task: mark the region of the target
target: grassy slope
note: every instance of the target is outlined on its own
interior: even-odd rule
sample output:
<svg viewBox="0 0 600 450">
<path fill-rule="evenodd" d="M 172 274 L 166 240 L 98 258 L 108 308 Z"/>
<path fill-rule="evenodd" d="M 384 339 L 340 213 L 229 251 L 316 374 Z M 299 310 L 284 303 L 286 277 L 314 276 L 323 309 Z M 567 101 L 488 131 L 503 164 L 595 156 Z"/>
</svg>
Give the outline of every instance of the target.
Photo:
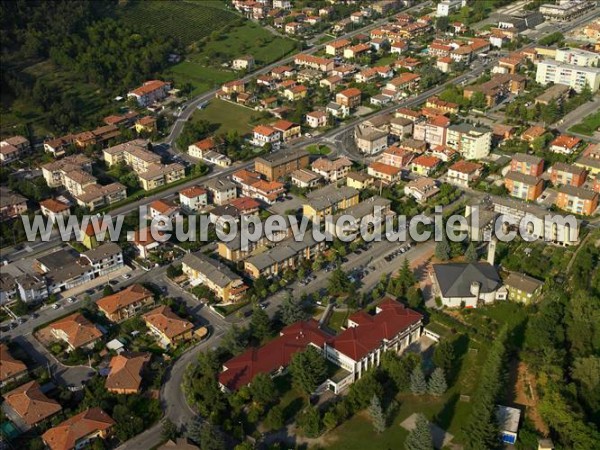
<svg viewBox="0 0 600 450">
<path fill-rule="evenodd" d="M 230 103 L 222 100 L 213 99 L 205 109 L 196 111 L 192 120 L 206 120 L 220 125 L 217 132 L 225 132 L 234 130 L 241 134 L 247 134 L 253 127 L 250 123 L 251 118 L 258 113 L 248 108 Z"/>
</svg>

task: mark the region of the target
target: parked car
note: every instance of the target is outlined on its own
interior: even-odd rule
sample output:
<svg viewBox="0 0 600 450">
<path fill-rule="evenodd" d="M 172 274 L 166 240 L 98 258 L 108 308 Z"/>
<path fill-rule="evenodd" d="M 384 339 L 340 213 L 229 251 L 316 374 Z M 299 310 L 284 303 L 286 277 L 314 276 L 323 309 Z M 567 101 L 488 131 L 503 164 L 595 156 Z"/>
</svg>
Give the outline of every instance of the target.
<svg viewBox="0 0 600 450">
<path fill-rule="evenodd" d="M 60 308 L 60 304 L 56 303 L 55 302 L 52 306 L 52 309 L 56 309 L 55 310 Z"/>
</svg>

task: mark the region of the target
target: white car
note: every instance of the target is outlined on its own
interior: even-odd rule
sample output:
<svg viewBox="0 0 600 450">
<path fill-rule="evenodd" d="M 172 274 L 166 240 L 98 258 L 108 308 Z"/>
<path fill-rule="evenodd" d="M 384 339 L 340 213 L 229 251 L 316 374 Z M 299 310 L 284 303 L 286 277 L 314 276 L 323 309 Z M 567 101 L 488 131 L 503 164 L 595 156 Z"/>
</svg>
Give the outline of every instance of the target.
<svg viewBox="0 0 600 450">
<path fill-rule="evenodd" d="M 55 310 L 60 308 L 60 305 L 57 303 L 55 303 L 52 305 L 52 309 L 56 309 Z"/>
<path fill-rule="evenodd" d="M 123 277 L 123 279 L 127 280 L 127 279 L 131 278 L 131 275 L 129 274 L 124 274 Z"/>
<path fill-rule="evenodd" d="M 77 300 L 73 297 L 69 297 L 67 300 L 67 302 L 71 304 L 75 302 Z"/>
</svg>

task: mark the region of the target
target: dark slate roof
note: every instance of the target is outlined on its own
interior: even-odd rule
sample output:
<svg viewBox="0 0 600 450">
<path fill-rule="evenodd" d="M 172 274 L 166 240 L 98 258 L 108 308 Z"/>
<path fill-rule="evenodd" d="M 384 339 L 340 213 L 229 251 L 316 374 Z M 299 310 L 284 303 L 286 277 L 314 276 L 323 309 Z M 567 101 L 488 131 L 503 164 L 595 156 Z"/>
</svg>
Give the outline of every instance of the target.
<svg viewBox="0 0 600 450">
<path fill-rule="evenodd" d="M 471 284 L 478 281 L 481 285 L 481 293 L 489 293 L 497 290 L 501 283 L 501 280 L 495 268 L 491 265 L 485 262 L 478 263 L 462 263 L 434 264 L 433 268 L 440 288 L 444 297 L 471 297 Z"/>
</svg>

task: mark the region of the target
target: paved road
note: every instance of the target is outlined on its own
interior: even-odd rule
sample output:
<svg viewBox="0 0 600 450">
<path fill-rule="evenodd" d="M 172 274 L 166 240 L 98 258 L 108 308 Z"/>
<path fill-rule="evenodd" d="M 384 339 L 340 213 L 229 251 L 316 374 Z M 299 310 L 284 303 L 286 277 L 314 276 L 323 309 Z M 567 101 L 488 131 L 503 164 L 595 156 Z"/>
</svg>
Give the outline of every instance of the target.
<svg viewBox="0 0 600 450">
<path fill-rule="evenodd" d="M 570 127 L 581 122 L 588 116 L 599 111 L 600 111 L 600 97 L 596 96 L 592 102 L 585 103 L 575 110 L 568 114 L 560 121 L 552 125 L 552 128 L 556 128 L 562 133 L 567 133 L 576 135 L 588 141 L 596 142 L 596 143 L 600 142 L 600 131 L 596 131 L 593 136 L 588 136 L 575 133 L 568 131 Z"/>
</svg>

